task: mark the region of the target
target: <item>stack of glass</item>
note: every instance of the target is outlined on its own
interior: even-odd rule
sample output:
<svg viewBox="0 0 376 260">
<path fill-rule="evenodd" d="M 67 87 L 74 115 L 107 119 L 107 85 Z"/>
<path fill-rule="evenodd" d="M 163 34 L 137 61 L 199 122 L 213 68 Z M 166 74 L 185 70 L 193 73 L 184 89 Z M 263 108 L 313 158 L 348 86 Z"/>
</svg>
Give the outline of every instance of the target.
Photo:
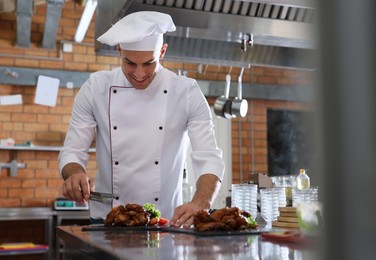
<svg viewBox="0 0 376 260">
<path fill-rule="evenodd" d="M 270 188 L 260 189 L 260 194 L 261 212 L 261 216 L 269 223 L 272 221 L 276 220 L 279 215 L 279 207 L 285 207 L 286 205 L 286 196 L 285 189 L 282 187 L 272 187 L 274 188 Z"/>
<path fill-rule="evenodd" d="M 310 187 L 310 188 L 303 190 L 297 188 L 293 188 L 292 191 L 292 201 L 293 207 L 296 207 L 298 203 L 303 202 L 314 202 L 318 201 L 318 187 Z"/>
<path fill-rule="evenodd" d="M 237 207 L 242 210 L 249 212 L 252 216 L 254 218 L 258 217 L 257 216 L 257 196 L 258 186 L 255 184 L 232 184 L 231 199 L 231 206 L 233 207 Z"/>
</svg>

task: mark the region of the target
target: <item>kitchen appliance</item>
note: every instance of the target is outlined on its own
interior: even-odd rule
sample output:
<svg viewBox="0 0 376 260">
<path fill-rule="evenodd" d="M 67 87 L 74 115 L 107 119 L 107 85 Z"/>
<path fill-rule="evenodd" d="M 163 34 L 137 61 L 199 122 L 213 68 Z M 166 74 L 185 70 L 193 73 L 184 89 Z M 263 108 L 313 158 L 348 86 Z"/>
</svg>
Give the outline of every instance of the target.
<svg viewBox="0 0 376 260">
<path fill-rule="evenodd" d="M 57 198 L 54 203 L 54 209 L 57 210 L 65 210 L 69 211 L 82 210 L 89 210 L 89 205 L 87 202 L 81 203 L 71 200 L 70 200 L 66 198 L 60 197 L 61 198 Z"/>
</svg>

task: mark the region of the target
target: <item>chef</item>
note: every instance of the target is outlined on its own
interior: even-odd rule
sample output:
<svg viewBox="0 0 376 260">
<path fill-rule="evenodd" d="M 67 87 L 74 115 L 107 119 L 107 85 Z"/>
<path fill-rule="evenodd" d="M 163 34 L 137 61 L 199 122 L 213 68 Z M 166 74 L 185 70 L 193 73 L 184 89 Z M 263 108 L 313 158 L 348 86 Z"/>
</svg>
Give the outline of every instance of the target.
<svg viewBox="0 0 376 260">
<path fill-rule="evenodd" d="M 93 223 L 101 223 L 112 208 L 121 204 L 132 203 L 142 204 L 153 203 L 162 212 L 162 216 L 170 219 L 170 224 L 179 227 L 189 227 L 193 222 L 193 214 L 198 210 L 210 208 L 218 192 L 224 172 L 224 162 L 222 158 L 222 152 L 217 145 L 214 132 L 211 113 L 207 102 L 196 81 L 190 78 L 178 75 L 164 68 L 160 63 L 166 52 L 168 45 L 163 42 L 163 33 L 175 31 L 175 26 L 170 15 L 157 12 L 142 11 L 130 14 L 120 20 L 98 38 L 99 42 L 112 46 L 116 45 L 121 63 L 121 67 L 108 71 L 93 72 L 80 89 L 76 97 L 64 145 L 59 155 L 59 169 L 64 180 L 63 195 L 68 198 L 80 202 L 87 201 L 92 191 L 116 194 L 120 199 L 104 203 L 90 200 L 90 215 Z M 182 205 L 182 186 L 183 168 L 190 142 L 192 150 L 191 156 L 196 183 L 196 192 L 191 202 Z M 95 138 L 96 144 L 97 173 L 94 181 L 87 175 L 85 168 L 89 158 L 88 151 Z"/>
</svg>

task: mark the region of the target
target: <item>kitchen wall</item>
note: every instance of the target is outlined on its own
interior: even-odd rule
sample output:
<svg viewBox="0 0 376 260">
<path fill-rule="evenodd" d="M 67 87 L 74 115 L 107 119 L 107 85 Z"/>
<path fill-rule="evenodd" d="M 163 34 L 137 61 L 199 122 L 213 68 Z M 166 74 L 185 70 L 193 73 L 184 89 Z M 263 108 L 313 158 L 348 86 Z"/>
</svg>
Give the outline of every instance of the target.
<svg viewBox="0 0 376 260">
<path fill-rule="evenodd" d="M 119 61 L 116 57 L 96 56 L 94 52 L 94 22 L 92 22 L 83 43 L 74 43 L 73 38 L 82 13 L 83 7 L 70 1 L 65 1 L 58 29 L 56 49 L 52 50 L 43 49 L 40 45 L 43 35 L 46 9 L 46 5 L 35 6 L 32 18 L 31 48 L 22 48 L 15 46 L 16 34 L 16 15 L 12 13 L 0 13 L 0 66 L 11 67 L 35 68 L 40 69 L 43 76 L 43 69 L 48 69 L 90 72 L 103 69 L 109 69 L 119 66 Z M 71 108 L 78 89 L 68 89 L 63 86 L 59 89 L 56 107 L 48 107 L 34 104 L 35 86 L 21 86 L 2 83 L 0 87 L 0 95 L 22 94 L 24 104 L 18 105 L 0 106 L 0 139 L 11 137 L 19 144 L 29 141 L 36 145 L 60 147 L 63 143 L 70 116 Z M 0 150 L 0 162 L 9 162 L 15 158 L 19 162 L 26 163 L 26 169 L 18 169 L 18 175 L 11 178 L 9 170 L 3 168 L 0 173 L 0 207 L 12 207 L 51 206 L 55 198 L 62 195 L 61 191 L 62 181 L 58 172 L 57 151 L 32 151 Z M 268 173 L 267 160 L 267 108 L 299 110 L 310 109 L 310 104 L 297 102 L 252 99 L 248 100 L 250 113 L 244 118 L 232 120 L 232 162 L 233 182 L 247 181 L 251 171 Z M 243 83 L 268 84 L 286 86 L 305 86 L 312 83 L 313 76 L 311 72 L 276 68 L 252 67 L 244 71 Z M 226 74 L 230 71 L 229 67 L 208 65 L 203 72 L 199 73 L 197 64 L 171 62 L 165 61 L 162 65 L 173 71 L 181 70 L 187 72 L 187 76 L 200 80 L 225 81 Z M 96 167 L 95 160 L 95 153 L 91 153 L 88 169 L 89 174 L 94 176 Z M 64 42 L 73 43 L 73 53 L 62 52 L 61 47 Z M 231 68 L 232 80 L 236 82 L 241 68 Z M 209 103 L 213 104 L 216 97 L 208 97 Z"/>
</svg>

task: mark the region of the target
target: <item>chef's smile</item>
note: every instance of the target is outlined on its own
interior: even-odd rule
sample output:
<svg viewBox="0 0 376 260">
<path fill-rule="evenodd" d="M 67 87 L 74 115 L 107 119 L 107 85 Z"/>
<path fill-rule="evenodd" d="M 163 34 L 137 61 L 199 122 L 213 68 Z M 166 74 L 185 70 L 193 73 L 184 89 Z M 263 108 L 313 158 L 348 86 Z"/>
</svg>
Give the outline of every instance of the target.
<svg viewBox="0 0 376 260">
<path fill-rule="evenodd" d="M 156 71 L 158 62 L 159 60 L 157 55 L 152 51 L 137 51 L 119 50 L 122 61 L 122 68 L 123 72 L 127 78 L 134 88 L 139 89 L 143 89 L 147 88 L 153 79 Z"/>
</svg>

